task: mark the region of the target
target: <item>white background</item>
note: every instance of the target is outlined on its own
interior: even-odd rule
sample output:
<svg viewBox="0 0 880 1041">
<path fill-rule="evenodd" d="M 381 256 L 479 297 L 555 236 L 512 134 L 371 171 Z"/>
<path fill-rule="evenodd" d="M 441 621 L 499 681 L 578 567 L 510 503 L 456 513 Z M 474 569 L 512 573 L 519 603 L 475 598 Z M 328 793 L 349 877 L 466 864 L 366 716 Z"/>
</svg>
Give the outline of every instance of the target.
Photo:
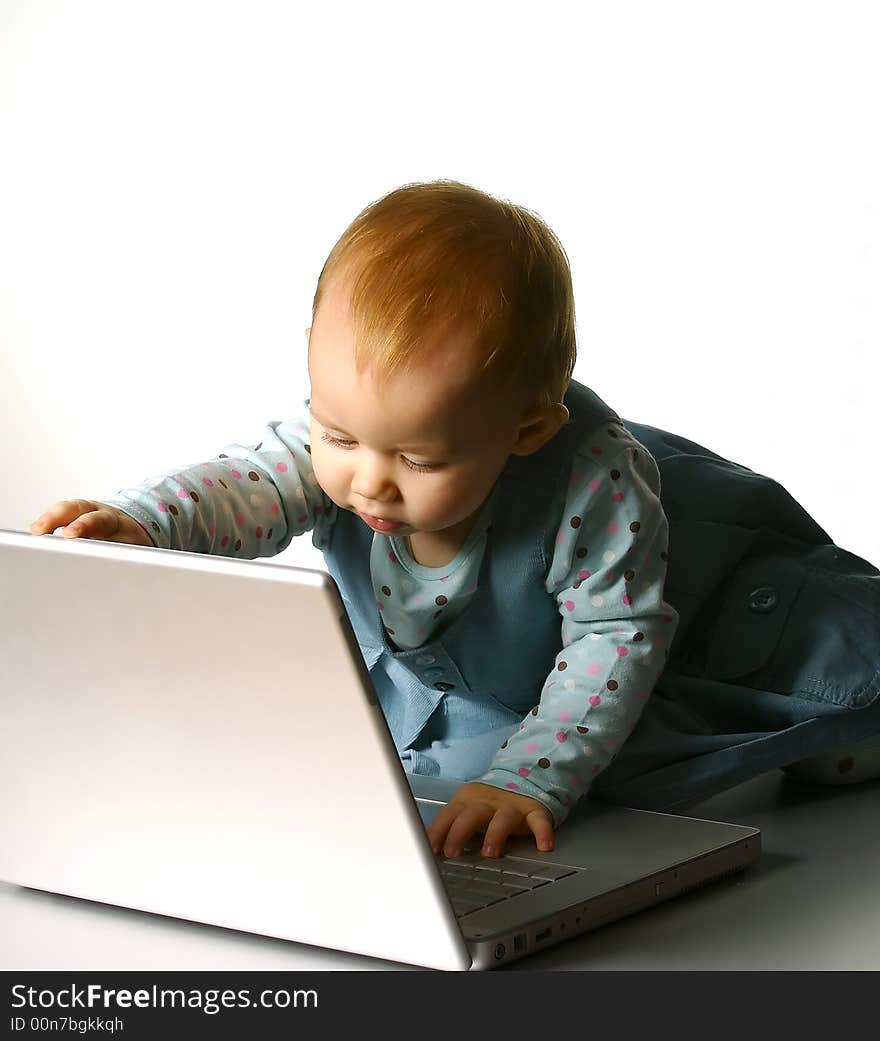
<svg viewBox="0 0 880 1041">
<path fill-rule="evenodd" d="M 304 336 L 317 277 L 331 246 L 362 207 L 402 183 L 450 176 L 539 212 L 561 237 L 572 263 L 578 319 L 578 377 L 628 420 L 664 427 L 781 482 L 842 547 L 880 564 L 876 435 L 880 226 L 880 39 L 874 3 L 691 2 L 635 3 L 404 2 L 265 3 L 0 0 L 0 528 L 21 529 L 56 498 L 105 496 L 142 478 L 214 455 L 229 441 L 256 443 L 266 420 L 286 418 L 293 402 L 307 395 Z M 314 566 L 321 560 L 305 537 L 284 558 Z"/>
</svg>

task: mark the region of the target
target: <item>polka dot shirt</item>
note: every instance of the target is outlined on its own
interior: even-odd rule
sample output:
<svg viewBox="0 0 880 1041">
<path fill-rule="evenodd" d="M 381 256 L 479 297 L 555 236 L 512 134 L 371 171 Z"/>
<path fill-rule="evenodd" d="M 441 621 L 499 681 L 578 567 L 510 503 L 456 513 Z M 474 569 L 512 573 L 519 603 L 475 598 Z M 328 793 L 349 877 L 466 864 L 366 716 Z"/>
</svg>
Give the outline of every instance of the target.
<svg viewBox="0 0 880 1041">
<path fill-rule="evenodd" d="M 537 798 L 550 808 L 557 826 L 628 737 L 661 670 L 678 621 L 676 611 L 663 601 L 668 527 L 659 499 L 659 473 L 652 455 L 619 423 L 604 423 L 586 437 L 573 456 L 566 483 L 550 506 L 554 535 L 545 582 L 546 593 L 558 602 L 562 646 L 532 710 L 498 751 L 481 782 Z M 253 559 L 279 553 L 297 536 L 311 530 L 314 546 L 327 547 L 338 509 L 317 484 L 310 457 L 308 405 L 304 402 L 291 421 L 268 424 L 256 446 L 228 445 L 217 458 L 154 477 L 105 500 L 136 519 L 159 547 Z M 370 567 L 377 610 L 392 646 L 407 650 L 432 641 L 466 608 L 476 592 L 480 567 L 492 528 L 493 493 L 455 559 L 438 569 L 417 564 L 402 538 L 373 534 Z"/>
</svg>

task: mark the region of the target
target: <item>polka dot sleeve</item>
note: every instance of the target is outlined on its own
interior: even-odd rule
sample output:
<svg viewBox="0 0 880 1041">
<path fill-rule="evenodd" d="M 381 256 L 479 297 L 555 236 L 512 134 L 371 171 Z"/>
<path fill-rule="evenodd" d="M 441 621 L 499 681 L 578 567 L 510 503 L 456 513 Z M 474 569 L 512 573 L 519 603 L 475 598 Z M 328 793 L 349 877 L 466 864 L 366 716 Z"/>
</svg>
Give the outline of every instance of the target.
<svg viewBox="0 0 880 1041">
<path fill-rule="evenodd" d="M 660 478 L 655 459 L 622 425 L 604 423 L 575 454 L 545 587 L 559 605 L 562 647 L 535 707 L 499 751 L 481 781 L 536 798 L 551 810 L 557 827 L 630 735 L 662 668 L 679 619 L 676 611 L 663 600 L 669 525 L 659 500 Z"/>
<path fill-rule="evenodd" d="M 146 530 L 157 547 L 252 559 L 277 554 L 288 546 L 292 538 L 312 529 L 314 544 L 321 549 L 326 545 L 336 508 L 318 484 L 311 465 L 308 408 L 304 403 L 294 420 L 270 423 L 264 428 L 262 440 L 253 448 L 231 443 L 218 457 L 208 462 L 186 466 L 171 474 L 161 475 L 104 500 L 128 513 Z"/>
</svg>

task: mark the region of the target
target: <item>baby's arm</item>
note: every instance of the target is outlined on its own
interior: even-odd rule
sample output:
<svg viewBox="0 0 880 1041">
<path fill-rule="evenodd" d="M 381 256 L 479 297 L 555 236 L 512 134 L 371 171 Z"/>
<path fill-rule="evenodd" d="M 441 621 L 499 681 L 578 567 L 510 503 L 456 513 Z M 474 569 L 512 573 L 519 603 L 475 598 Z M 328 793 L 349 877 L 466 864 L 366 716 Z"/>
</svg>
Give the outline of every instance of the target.
<svg viewBox="0 0 880 1041">
<path fill-rule="evenodd" d="M 632 732 L 646 700 L 665 664 L 665 654 L 677 627 L 678 615 L 663 599 L 669 526 L 659 500 L 660 481 L 656 463 L 647 451 L 624 430 L 606 425 L 599 429 L 576 458 L 545 587 L 559 605 L 563 646 L 545 683 L 540 700 L 501 749 L 480 781 L 461 790 L 465 805 L 481 796 L 479 789 L 491 787 L 525 799 L 524 806 L 544 809 L 557 828 Z M 436 849 L 445 840 L 444 853 L 453 855 L 476 829 L 462 811 L 448 814 L 432 837 Z M 534 828 L 522 830 L 522 816 L 507 834 L 537 833 Z M 504 833 L 504 828 L 493 828 L 493 838 Z"/>
<path fill-rule="evenodd" d="M 66 524 L 65 535 L 134 542 L 168 548 L 247 558 L 280 553 L 295 536 L 314 528 L 317 545 L 336 509 L 318 485 L 311 465 L 307 409 L 304 405 L 296 419 L 287 423 L 269 423 L 258 446 L 229 445 L 220 456 L 208 462 L 187 466 L 124 490 L 100 503 L 77 499 L 57 504 L 30 527 L 35 535 Z M 118 524 L 124 539 L 112 529 Z M 81 527 L 80 532 L 70 530 L 71 525 Z M 86 508 L 77 514 L 76 504 Z"/>
</svg>

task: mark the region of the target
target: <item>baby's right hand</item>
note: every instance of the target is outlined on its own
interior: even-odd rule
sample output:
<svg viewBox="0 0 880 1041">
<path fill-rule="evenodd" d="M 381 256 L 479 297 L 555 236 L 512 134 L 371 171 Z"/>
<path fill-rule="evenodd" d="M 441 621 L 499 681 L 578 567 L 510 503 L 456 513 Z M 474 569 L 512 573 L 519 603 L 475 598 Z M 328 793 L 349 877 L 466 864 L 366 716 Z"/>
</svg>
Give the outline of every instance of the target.
<svg viewBox="0 0 880 1041">
<path fill-rule="evenodd" d="M 154 546 L 152 539 L 142 527 L 124 512 L 105 503 L 81 499 L 58 501 L 28 526 L 32 535 L 48 534 L 61 526 L 63 538 L 90 538 L 117 543 Z"/>
</svg>

